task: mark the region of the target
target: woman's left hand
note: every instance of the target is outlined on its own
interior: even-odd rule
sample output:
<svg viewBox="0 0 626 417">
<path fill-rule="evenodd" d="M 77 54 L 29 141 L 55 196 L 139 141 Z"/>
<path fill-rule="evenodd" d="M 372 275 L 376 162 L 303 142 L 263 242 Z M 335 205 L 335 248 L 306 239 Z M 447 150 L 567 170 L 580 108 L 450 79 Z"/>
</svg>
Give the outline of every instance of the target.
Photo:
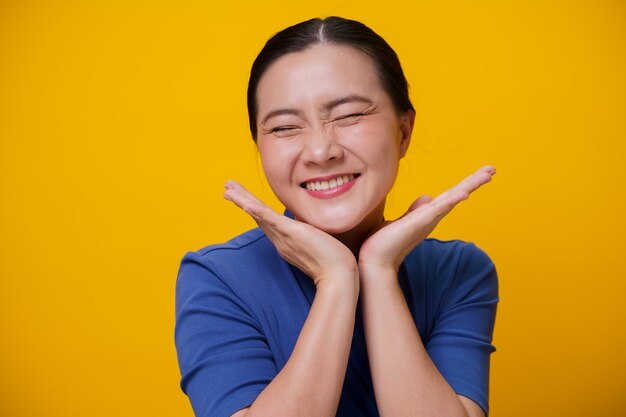
<svg viewBox="0 0 626 417">
<path fill-rule="evenodd" d="M 471 193 L 490 180 L 495 173 L 495 168 L 488 165 L 483 167 L 434 199 L 426 195 L 420 197 L 412 204 L 404 215 L 397 220 L 384 222 L 375 232 L 368 237 L 361 247 L 359 254 L 359 268 L 362 272 L 369 269 L 392 269 L 395 273 L 404 259 L 410 252 L 414 248 L 430 234 L 442 218 L 446 215 L 460 202 L 467 199 Z"/>
</svg>

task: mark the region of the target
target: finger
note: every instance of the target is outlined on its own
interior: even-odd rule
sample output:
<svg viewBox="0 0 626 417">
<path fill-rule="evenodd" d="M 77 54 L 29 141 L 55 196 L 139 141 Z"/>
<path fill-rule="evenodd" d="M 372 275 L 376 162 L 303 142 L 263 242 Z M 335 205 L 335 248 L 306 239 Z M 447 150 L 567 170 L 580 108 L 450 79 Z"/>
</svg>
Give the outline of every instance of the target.
<svg viewBox="0 0 626 417">
<path fill-rule="evenodd" d="M 485 183 L 490 181 L 491 177 L 495 174 L 495 168 L 488 165 L 481 168 L 454 187 L 441 194 L 434 199 L 427 196 L 422 196 L 416 200 L 402 218 L 402 222 L 408 222 L 407 225 L 411 224 L 415 227 L 421 228 L 429 234 L 444 217 L 460 202 L 468 199 L 470 193 Z M 418 208 L 421 209 L 412 216 L 407 216 Z"/>
<path fill-rule="evenodd" d="M 242 202 L 253 202 L 258 204 L 262 206 L 266 206 L 266 204 L 260 200 L 253 194 L 249 191 L 242 185 L 236 181 L 230 180 L 225 184 L 226 191 L 223 193 L 225 198 L 232 197 Z"/>
<path fill-rule="evenodd" d="M 242 185 L 236 181 L 232 180 L 228 180 L 224 187 L 228 190 L 234 190 L 238 192 L 242 195 L 250 199 L 255 201 L 260 204 L 265 205 L 262 201 L 257 198 L 254 194 L 249 191 Z"/>
<path fill-rule="evenodd" d="M 444 196 L 448 196 L 458 191 L 465 191 L 469 194 L 474 191 L 482 185 L 490 181 L 495 172 L 489 165 L 478 170 L 474 173 L 463 180 L 460 183 L 453 187 L 445 193 L 444 192 Z"/>
<path fill-rule="evenodd" d="M 251 203 L 254 205 L 266 206 L 266 204 L 259 199 L 257 197 L 236 181 L 230 180 L 225 184 L 226 191 L 224 193 L 224 197 L 236 203 L 241 207 L 247 203 Z"/>
<path fill-rule="evenodd" d="M 433 199 L 431 196 L 427 195 L 422 195 L 412 203 L 408 209 L 398 220 L 406 216 L 419 207 L 432 201 Z"/>
<path fill-rule="evenodd" d="M 250 215 L 264 230 L 275 227 L 282 222 L 290 220 L 286 217 L 276 212 L 260 200 L 236 181 L 231 180 L 226 183 L 225 187 L 224 198 L 234 203 L 240 208 Z"/>
<path fill-rule="evenodd" d="M 466 200 L 470 195 L 466 192 L 462 190 L 452 193 L 445 198 L 441 198 L 433 200 L 428 204 L 423 204 L 419 214 L 414 217 L 421 224 L 430 224 L 434 226 L 460 202 Z"/>
<path fill-rule="evenodd" d="M 486 165 L 481 168 L 471 175 L 462 180 L 462 181 L 453 187 L 437 196 L 433 201 L 436 202 L 446 199 L 460 191 L 464 191 L 470 194 L 481 186 L 490 181 L 493 175 L 495 175 L 495 168 L 489 165 Z"/>
<path fill-rule="evenodd" d="M 245 209 L 249 206 L 254 206 L 263 204 L 256 200 L 251 198 L 249 194 L 243 192 L 239 189 L 235 188 L 227 188 L 224 192 L 224 198 L 232 202 L 242 209 L 246 210 Z"/>
<path fill-rule="evenodd" d="M 225 185 L 224 198 L 232 202 L 245 211 L 254 217 L 260 217 L 265 208 L 269 208 L 265 204 L 236 181 L 230 180 Z"/>
<path fill-rule="evenodd" d="M 409 208 L 407 213 L 412 211 L 424 204 L 431 202 L 433 199 L 431 196 L 427 195 L 423 195 L 413 202 Z"/>
</svg>

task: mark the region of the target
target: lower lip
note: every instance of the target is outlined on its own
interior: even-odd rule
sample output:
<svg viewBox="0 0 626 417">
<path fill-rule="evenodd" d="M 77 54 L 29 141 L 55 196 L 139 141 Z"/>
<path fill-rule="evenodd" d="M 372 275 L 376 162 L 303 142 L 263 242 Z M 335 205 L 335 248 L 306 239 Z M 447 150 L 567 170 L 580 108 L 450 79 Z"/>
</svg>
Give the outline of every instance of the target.
<svg viewBox="0 0 626 417">
<path fill-rule="evenodd" d="M 304 190 L 311 196 L 315 198 L 322 199 L 328 199 L 337 197 L 345 193 L 350 189 L 351 189 L 355 182 L 357 181 L 358 177 L 350 181 L 334 188 L 325 190 L 319 190 L 313 191 L 305 188 Z"/>
</svg>

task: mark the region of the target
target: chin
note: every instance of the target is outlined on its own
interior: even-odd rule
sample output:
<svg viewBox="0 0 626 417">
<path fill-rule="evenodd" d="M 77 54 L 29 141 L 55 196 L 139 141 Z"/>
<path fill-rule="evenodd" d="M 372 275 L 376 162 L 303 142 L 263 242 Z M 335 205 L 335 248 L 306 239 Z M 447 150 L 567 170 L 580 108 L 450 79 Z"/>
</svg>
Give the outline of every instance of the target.
<svg viewBox="0 0 626 417">
<path fill-rule="evenodd" d="M 350 216 L 312 216 L 307 219 L 302 219 L 307 223 L 331 235 L 336 235 L 348 232 L 358 227 L 364 219 L 360 217 L 355 217 L 353 212 Z"/>
</svg>

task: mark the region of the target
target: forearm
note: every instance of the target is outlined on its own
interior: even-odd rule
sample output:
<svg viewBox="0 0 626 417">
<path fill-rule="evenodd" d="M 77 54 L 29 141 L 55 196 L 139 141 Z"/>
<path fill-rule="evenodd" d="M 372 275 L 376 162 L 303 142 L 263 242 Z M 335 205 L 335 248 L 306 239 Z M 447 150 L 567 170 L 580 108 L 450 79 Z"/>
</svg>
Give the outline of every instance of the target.
<svg viewBox="0 0 626 417">
<path fill-rule="evenodd" d="M 381 417 L 412 416 L 451 416 L 468 417 L 466 411 L 458 397 L 436 368 L 425 350 L 397 279 L 397 274 L 392 270 L 381 269 L 374 271 L 361 270 L 361 285 L 360 291 L 367 348 L 376 399 Z"/>
<path fill-rule="evenodd" d="M 354 328 L 355 312 L 358 299 L 358 280 L 355 275 L 352 280 L 338 281 L 319 284 L 314 301 L 291 356 L 285 366 L 259 396 L 247 412 L 245 417 L 270 416 L 313 416 L 317 417 L 335 416 L 344 380 Z"/>
</svg>

